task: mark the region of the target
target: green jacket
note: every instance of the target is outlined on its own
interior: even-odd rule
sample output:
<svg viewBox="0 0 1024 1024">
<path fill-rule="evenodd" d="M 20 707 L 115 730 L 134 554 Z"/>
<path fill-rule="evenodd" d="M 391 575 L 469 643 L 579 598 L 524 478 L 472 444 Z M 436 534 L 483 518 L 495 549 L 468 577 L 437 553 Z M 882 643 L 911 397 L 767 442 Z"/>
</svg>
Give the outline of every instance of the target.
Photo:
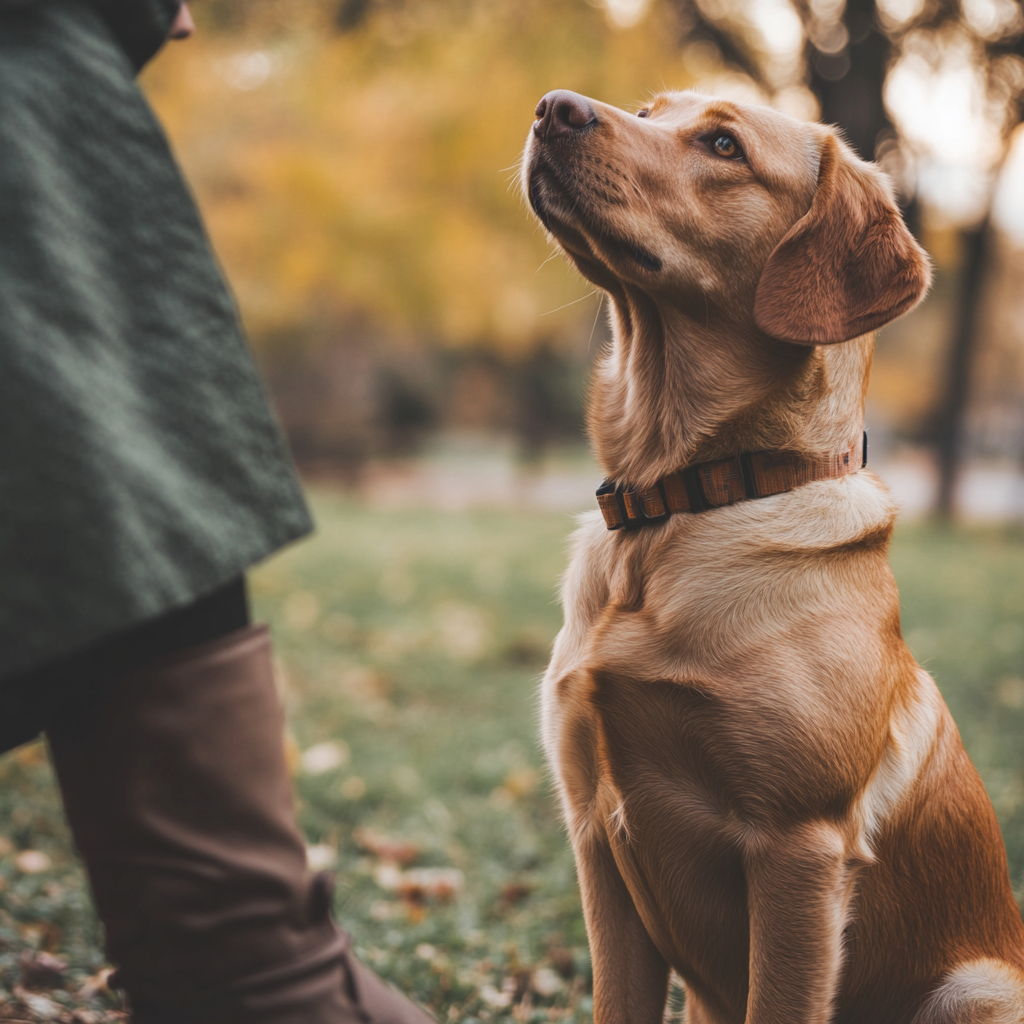
<svg viewBox="0 0 1024 1024">
<path fill-rule="evenodd" d="M 0 678 L 46 663 L 148 618 L 188 603 L 312 528 L 303 498 L 195 207 L 158 124 L 134 81 L 135 70 L 159 47 L 178 5 L 172 0 L 0 0 Z"/>
</svg>

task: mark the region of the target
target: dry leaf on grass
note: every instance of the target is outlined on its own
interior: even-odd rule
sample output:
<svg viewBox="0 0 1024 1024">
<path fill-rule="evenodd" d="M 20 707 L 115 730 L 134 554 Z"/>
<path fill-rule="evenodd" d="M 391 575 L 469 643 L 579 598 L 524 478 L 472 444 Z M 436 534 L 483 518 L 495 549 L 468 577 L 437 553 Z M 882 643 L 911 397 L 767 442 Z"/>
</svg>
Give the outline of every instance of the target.
<svg viewBox="0 0 1024 1024">
<path fill-rule="evenodd" d="M 110 980 L 114 973 L 114 967 L 104 967 L 95 974 L 86 979 L 81 986 L 78 993 L 80 997 L 88 999 L 120 999 L 120 993 L 111 987 Z"/>
<path fill-rule="evenodd" d="M 13 992 L 18 1001 L 23 1005 L 37 1018 L 44 1021 L 54 1020 L 63 1014 L 63 1007 L 46 996 L 35 994 L 28 991 L 20 986 L 15 986 Z"/>
<path fill-rule="evenodd" d="M 333 867 L 337 861 L 337 850 L 329 844 L 320 843 L 307 846 L 306 851 L 307 866 L 314 872 L 326 870 Z"/>
<path fill-rule="evenodd" d="M 349 760 L 350 752 L 347 744 L 342 741 L 331 740 L 313 745 L 303 752 L 300 759 L 301 768 L 307 775 L 319 775 L 343 766 Z"/>
<path fill-rule="evenodd" d="M 353 838 L 359 848 L 385 862 L 401 865 L 410 865 L 418 859 L 420 852 L 419 846 L 410 841 L 389 837 L 364 827 L 354 829 Z"/>
<path fill-rule="evenodd" d="M 535 886 L 529 883 L 513 881 L 507 883 L 502 887 L 497 908 L 499 912 L 510 908 L 522 902 L 534 892 Z"/>
<path fill-rule="evenodd" d="M 26 874 L 35 874 L 47 871 L 52 867 L 52 860 L 44 851 L 29 849 L 20 852 L 15 859 L 15 864 L 19 871 Z"/>
<path fill-rule="evenodd" d="M 57 988 L 63 985 L 68 966 L 67 961 L 44 951 L 40 952 L 26 950 L 20 955 L 19 964 L 22 984 L 28 989 L 36 990 Z"/>
<path fill-rule="evenodd" d="M 454 899 L 464 888 L 464 877 L 462 872 L 453 868 L 424 868 L 401 871 L 392 863 L 386 863 L 380 865 L 374 873 L 374 879 L 381 888 L 397 892 L 405 902 L 420 905 L 430 902 L 447 903 Z"/>
</svg>

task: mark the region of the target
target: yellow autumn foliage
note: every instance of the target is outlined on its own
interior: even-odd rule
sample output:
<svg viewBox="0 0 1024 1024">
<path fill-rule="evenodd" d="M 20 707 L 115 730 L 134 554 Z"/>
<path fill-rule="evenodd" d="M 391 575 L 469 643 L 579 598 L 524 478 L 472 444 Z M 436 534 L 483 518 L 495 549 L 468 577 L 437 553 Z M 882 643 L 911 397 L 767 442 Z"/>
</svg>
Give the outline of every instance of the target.
<svg viewBox="0 0 1024 1024">
<path fill-rule="evenodd" d="M 693 82 L 680 57 L 678 30 L 669 13 L 655 4 L 634 28 L 615 28 L 600 0 L 470 0 L 413 4 L 374 16 L 353 33 L 339 34 L 329 8 L 315 0 L 294 0 L 289 19 L 253 19 L 239 32 L 204 26 L 194 39 L 169 46 L 145 75 L 144 83 L 184 165 L 257 346 L 299 344 L 312 333 L 361 321 L 383 335 L 435 346 L 492 348 L 512 357 L 546 340 L 578 336 L 583 318 L 589 331 L 596 301 L 573 303 L 592 290 L 558 259 L 545 263 L 551 248 L 521 198 L 515 179 L 518 159 L 538 98 L 552 88 L 570 88 L 630 108 L 662 87 L 686 87 Z"/>
</svg>

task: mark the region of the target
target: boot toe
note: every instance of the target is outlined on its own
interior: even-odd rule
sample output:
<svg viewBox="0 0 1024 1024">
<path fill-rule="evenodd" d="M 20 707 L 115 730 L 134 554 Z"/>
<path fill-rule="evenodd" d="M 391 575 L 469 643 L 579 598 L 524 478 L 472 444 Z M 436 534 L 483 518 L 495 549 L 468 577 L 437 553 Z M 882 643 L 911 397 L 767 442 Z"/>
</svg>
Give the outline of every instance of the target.
<svg viewBox="0 0 1024 1024">
<path fill-rule="evenodd" d="M 390 986 L 353 956 L 348 955 L 347 964 L 354 991 L 354 1001 L 366 1015 L 369 1024 L 435 1024 L 435 1020 L 409 999 Z"/>
</svg>

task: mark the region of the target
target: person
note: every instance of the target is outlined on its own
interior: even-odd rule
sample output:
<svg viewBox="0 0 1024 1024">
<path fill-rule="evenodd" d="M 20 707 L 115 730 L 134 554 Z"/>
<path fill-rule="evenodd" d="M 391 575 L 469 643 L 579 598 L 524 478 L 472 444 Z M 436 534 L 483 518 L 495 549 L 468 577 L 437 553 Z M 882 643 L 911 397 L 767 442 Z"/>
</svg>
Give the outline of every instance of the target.
<svg viewBox="0 0 1024 1024">
<path fill-rule="evenodd" d="M 185 37 L 193 27 L 181 0 L 0 0 L 0 643 L 0 751 L 45 734 L 75 842 L 85 863 L 117 983 L 126 991 L 134 1024 L 427 1024 L 429 1017 L 354 959 L 350 940 L 330 919 L 330 877 L 308 875 L 283 755 L 282 726 L 266 629 L 250 623 L 244 577 L 249 566 L 311 530 L 310 517 L 192 200 L 134 75 L 170 36 Z"/>
</svg>

